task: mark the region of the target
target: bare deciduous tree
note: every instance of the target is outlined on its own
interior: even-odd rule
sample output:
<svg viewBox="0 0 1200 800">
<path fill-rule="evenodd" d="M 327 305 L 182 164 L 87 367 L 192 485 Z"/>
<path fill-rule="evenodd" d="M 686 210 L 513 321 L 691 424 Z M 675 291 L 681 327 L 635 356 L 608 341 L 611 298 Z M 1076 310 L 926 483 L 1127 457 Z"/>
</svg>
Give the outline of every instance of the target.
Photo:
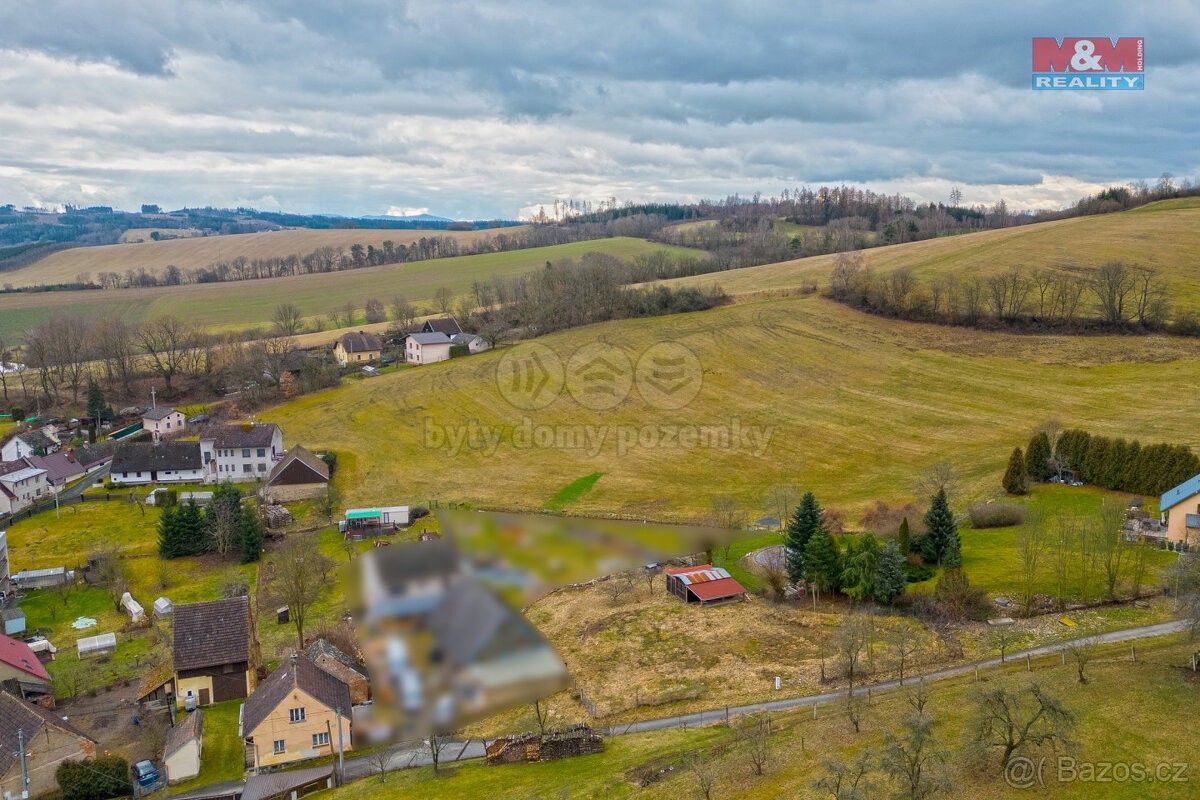
<svg viewBox="0 0 1200 800">
<path fill-rule="evenodd" d="M 976 693 L 974 700 L 973 743 L 981 763 L 985 763 L 988 755 L 995 750 L 1001 752 L 1000 769 L 1007 768 L 1013 756 L 1041 747 L 1057 747 L 1069 744 L 1069 733 L 1074 724 L 1074 716 L 1055 698 L 1034 683 L 1023 689 L 1014 690 L 1002 685 Z"/>
<path fill-rule="evenodd" d="M 275 330 L 282 335 L 290 337 L 298 334 L 302 326 L 302 315 L 300 309 L 292 303 L 281 303 L 274 308 L 273 321 Z"/>
<path fill-rule="evenodd" d="M 174 316 L 167 315 L 150 321 L 137 328 L 136 340 L 147 354 L 155 371 L 162 377 L 168 394 L 173 391 L 173 379 L 185 366 L 199 342 L 198 332 L 193 325 Z"/>
<path fill-rule="evenodd" d="M 763 775 L 771 758 L 771 731 L 770 718 L 768 714 L 750 716 L 743 720 L 736 730 L 736 737 L 740 746 L 751 766 L 753 773 L 759 776 Z"/>
<path fill-rule="evenodd" d="M 319 598 L 324 587 L 330 559 L 319 551 L 314 536 L 290 536 L 286 543 L 275 555 L 273 574 L 271 580 L 272 591 L 281 604 L 288 606 L 290 618 L 296 629 L 298 649 L 304 650 L 304 634 L 307 612 Z"/>
</svg>

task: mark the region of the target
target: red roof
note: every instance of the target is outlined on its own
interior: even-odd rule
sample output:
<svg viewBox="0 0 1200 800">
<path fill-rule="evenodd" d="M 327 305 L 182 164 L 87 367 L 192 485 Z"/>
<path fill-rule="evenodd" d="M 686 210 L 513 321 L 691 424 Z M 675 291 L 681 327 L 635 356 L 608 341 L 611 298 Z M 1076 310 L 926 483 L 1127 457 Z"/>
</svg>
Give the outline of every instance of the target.
<svg viewBox="0 0 1200 800">
<path fill-rule="evenodd" d="M 49 683 L 51 679 L 49 674 L 27 644 L 0 634 L 0 661 Z"/>
<path fill-rule="evenodd" d="M 687 587 L 700 601 L 708 601 L 736 596 L 744 594 L 746 590 L 734 578 L 725 578 L 714 580 L 691 584 Z"/>
</svg>

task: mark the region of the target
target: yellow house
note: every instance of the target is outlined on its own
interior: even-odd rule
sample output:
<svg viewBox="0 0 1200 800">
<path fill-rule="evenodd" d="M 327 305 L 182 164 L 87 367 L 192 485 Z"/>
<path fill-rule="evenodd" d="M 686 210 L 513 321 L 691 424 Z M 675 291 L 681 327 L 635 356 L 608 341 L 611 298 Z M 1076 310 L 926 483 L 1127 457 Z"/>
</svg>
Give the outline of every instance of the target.
<svg viewBox="0 0 1200 800">
<path fill-rule="evenodd" d="M 252 749 L 256 769 L 345 752 L 351 751 L 351 698 L 347 685 L 306 658 L 294 655 L 259 685 L 242 706 L 240 734 Z"/>
<path fill-rule="evenodd" d="M 335 344 L 334 351 L 335 358 L 340 366 L 366 364 L 380 359 L 382 352 L 382 344 L 378 337 L 370 333 L 361 331 L 343 334 Z"/>
<path fill-rule="evenodd" d="M 181 709 L 191 704 L 198 706 L 247 697 L 255 688 L 260 655 L 249 598 L 237 597 L 213 601 L 176 606 L 174 611 L 173 660 L 176 702 Z"/>
<path fill-rule="evenodd" d="M 1200 543 L 1200 475 L 1196 475 L 1179 485 L 1169 490 L 1161 496 L 1159 506 L 1167 532 L 1168 541 L 1189 544 Z"/>
</svg>

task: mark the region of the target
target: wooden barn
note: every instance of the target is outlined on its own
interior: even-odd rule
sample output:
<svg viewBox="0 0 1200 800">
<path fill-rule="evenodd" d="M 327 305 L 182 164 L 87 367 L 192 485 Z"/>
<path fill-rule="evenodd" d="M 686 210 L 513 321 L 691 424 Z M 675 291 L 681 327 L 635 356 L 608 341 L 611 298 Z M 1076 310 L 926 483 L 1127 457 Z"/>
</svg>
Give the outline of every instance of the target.
<svg viewBox="0 0 1200 800">
<path fill-rule="evenodd" d="M 705 604 L 728 601 L 745 597 L 746 591 L 739 582 L 732 578 L 727 570 L 707 564 L 697 566 L 669 568 L 665 571 L 667 592 L 685 602 Z"/>
</svg>

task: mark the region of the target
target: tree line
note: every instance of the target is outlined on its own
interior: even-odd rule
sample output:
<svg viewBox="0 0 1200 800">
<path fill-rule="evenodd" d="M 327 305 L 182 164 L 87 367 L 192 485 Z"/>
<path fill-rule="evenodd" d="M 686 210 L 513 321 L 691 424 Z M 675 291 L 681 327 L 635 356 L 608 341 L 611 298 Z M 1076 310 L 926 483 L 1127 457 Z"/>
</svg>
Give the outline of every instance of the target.
<svg viewBox="0 0 1200 800">
<path fill-rule="evenodd" d="M 1126 332 L 1166 331 L 1186 335 L 1200 334 L 1200 319 L 1192 309 L 1172 311 L 1169 288 L 1155 269 L 1110 261 L 1084 274 L 1061 270 L 1013 268 L 993 275 L 961 277 L 953 273 L 925 280 L 908 267 L 878 274 L 865 264 L 861 253 L 839 253 L 831 273 L 828 297 L 867 312 L 908 320 L 986 328 L 1011 328 L 1035 330 Z"/>
<path fill-rule="evenodd" d="M 1104 488 L 1136 494 L 1158 495 L 1200 473 L 1200 459 L 1188 446 L 1162 443 L 1143 445 L 1137 440 L 1099 436 L 1078 428 L 1062 431 L 1055 441 L 1052 460 L 1038 470 L 1038 463 L 1032 463 L 1031 477 L 1041 480 L 1047 480 L 1058 467 L 1073 470 L 1080 480 Z M 1045 433 L 1035 436 L 1036 442 L 1031 442 L 1029 449 L 1035 452 L 1045 452 Z"/>
</svg>

